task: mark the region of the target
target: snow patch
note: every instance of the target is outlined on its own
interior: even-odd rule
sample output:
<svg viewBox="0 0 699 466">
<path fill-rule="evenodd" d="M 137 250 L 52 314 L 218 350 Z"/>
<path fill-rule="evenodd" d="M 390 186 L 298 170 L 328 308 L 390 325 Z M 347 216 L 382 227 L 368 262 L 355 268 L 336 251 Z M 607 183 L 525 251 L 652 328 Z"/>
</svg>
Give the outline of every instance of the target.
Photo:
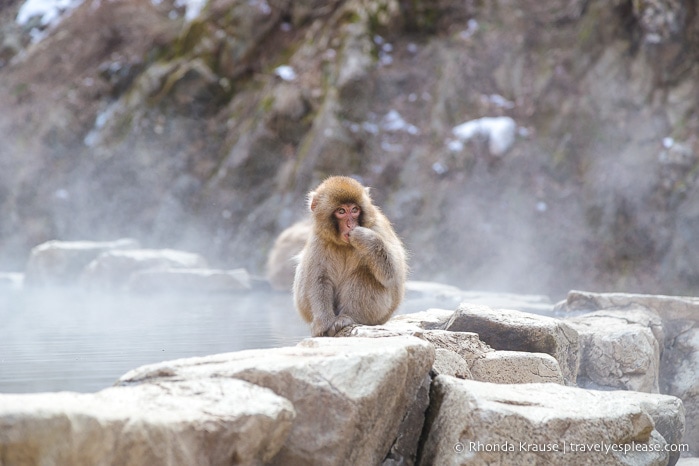
<svg viewBox="0 0 699 466">
<path fill-rule="evenodd" d="M 517 127 L 515 121 L 509 117 L 486 117 L 469 121 L 452 128 L 452 133 L 459 141 L 466 142 L 476 138 L 484 138 L 488 140 L 489 152 L 493 155 L 499 156 L 505 154 L 512 146 L 515 140 Z M 450 149 L 454 146 L 449 142 Z"/>
<path fill-rule="evenodd" d="M 460 32 L 459 36 L 463 39 L 468 39 L 474 35 L 478 32 L 480 28 L 479 24 L 474 18 L 468 20 L 467 25 L 467 29 Z"/>
<path fill-rule="evenodd" d="M 25 25 L 33 18 L 38 17 L 41 26 L 47 26 L 58 22 L 61 16 L 67 13 L 82 4 L 82 0 L 27 0 L 20 8 L 16 20 L 19 25 Z"/>
<path fill-rule="evenodd" d="M 415 126 L 406 122 L 402 117 L 398 111 L 394 110 L 390 110 L 384 117 L 381 125 L 384 130 L 392 132 L 402 131 L 412 135 L 416 135 L 419 134 L 419 129 Z"/>
<path fill-rule="evenodd" d="M 109 106 L 104 110 L 97 114 L 93 128 L 90 131 L 85 137 L 83 141 L 84 145 L 88 147 L 94 147 L 101 141 L 101 131 L 111 119 L 114 115 L 117 107 L 116 103 Z"/>
<path fill-rule="evenodd" d="M 498 107 L 506 109 L 513 109 L 515 106 L 514 102 L 513 102 L 498 94 L 492 94 L 487 96 L 484 96 L 484 100 L 489 103 Z"/>
<path fill-rule="evenodd" d="M 459 140 L 448 140 L 447 145 L 448 149 L 453 152 L 459 152 L 463 150 L 464 146 L 463 142 Z"/>
<path fill-rule="evenodd" d="M 284 81 L 292 81 L 297 78 L 297 74 L 291 66 L 287 65 L 283 65 L 278 67 L 273 72 Z"/>
<path fill-rule="evenodd" d="M 393 59 L 391 53 L 393 50 L 393 46 L 389 43 L 384 40 L 381 36 L 376 35 L 372 38 L 377 47 L 378 53 L 379 63 L 384 66 L 392 65 Z"/>
<path fill-rule="evenodd" d="M 175 0 L 174 6 L 178 8 L 185 8 L 185 21 L 190 22 L 196 18 L 201 12 L 204 8 L 206 4 L 206 0 Z M 154 2 L 162 0 L 151 0 Z"/>
<path fill-rule="evenodd" d="M 432 166 L 432 170 L 438 175 L 445 175 L 449 170 L 447 166 L 441 162 L 435 162 Z"/>
<path fill-rule="evenodd" d="M 45 30 L 58 24 L 63 17 L 82 4 L 84 0 L 27 0 L 19 9 L 15 22 L 21 26 L 31 26 L 30 35 L 34 43 L 39 42 L 45 35 Z"/>
<path fill-rule="evenodd" d="M 270 6 L 266 0 L 248 0 L 248 4 L 257 8 L 262 14 L 267 15 L 271 14 L 272 10 Z"/>
</svg>

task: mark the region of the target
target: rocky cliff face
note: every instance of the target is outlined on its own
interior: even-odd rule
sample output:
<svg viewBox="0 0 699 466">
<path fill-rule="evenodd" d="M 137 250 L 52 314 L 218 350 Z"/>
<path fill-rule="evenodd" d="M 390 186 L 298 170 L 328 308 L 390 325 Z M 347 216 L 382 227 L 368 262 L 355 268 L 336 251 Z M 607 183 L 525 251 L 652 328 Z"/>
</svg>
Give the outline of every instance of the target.
<svg viewBox="0 0 699 466">
<path fill-rule="evenodd" d="M 368 184 L 412 252 L 412 277 L 452 282 L 463 287 L 553 293 L 582 288 L 694 294 L 699 273 L 695 228 L 699 213 L 696 179 L 697 157 L 697 26 L 695 6 L 689 2 L 575 1 L 420 2 L 396 0 L 273 1 L 211 0 L 203 4 L 149 0 L 85 1 L 45 27 L 36 16 L 18 24 L 21 1 L 0 3 L 0 100 L 0 213 L 0 260 L 10 269 L 24 263 L 30 247 L 49 239 L 111 239 L 128 235 L 145 244 L 198 250 L 215 264 L 260 271 L 275 236 L 304 214 L 304 194 L 328 174 L 351 174 Z M 473 124 L 454 133 L 455 127 L 484 117 L 509 117 L 504 125 Z"/>
</svg>

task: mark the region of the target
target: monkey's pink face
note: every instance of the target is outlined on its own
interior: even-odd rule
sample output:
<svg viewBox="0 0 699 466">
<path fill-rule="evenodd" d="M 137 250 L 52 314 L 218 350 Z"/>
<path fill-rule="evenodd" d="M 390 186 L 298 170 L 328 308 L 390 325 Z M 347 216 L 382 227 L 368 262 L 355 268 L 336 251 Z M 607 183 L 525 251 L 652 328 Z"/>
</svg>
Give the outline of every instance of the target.
<svg viewBox="0 0 699 466">
<path fill-rule="evenodd" d="M 340 236 L 344 242 L 349 243 L 349 237 L 350 233 L 358 224 L 358 220 L 361 213 L 361 209 L 357 204 L 351 203 L 346 204 L 342 204 L 334 211 L 334 215 L 338 223 L 338 228 Z"/>
</svg>

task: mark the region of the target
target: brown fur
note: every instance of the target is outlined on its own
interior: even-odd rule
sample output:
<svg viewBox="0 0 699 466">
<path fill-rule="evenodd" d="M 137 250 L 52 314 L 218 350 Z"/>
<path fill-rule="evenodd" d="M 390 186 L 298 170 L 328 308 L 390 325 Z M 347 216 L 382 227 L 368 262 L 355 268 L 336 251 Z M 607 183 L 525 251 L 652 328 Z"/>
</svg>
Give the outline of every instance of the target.
<svg viewBox="0 0 699 466">
<path fill-rule="evenodd" d="M 305 219 L 294 224 L 286 229 L 278 236 L 268 257 L 266 268 L 268 281 L 274 290 L 288 292 L 292 290 L 295 271 L 297 265 L 296 256 L 300 253 L 307 241 L 312 231 L 312 224 L 310 219 Z"/>
<path fill-rule="evenodd" d="M 333 335 L 345 326 L 354 324 L 379 325 L 387 321 L 403 299 L 407 268 L 405 250 L 387 218 L 372 202 L 367 189 L 354 179 L 346 177 L 331 177 L 326 180 L 313 192 L 308 195 L 314 225 L 312 234 L 301 253 L 294 281 L 294 298 L 297 309 L 303 318 L 310 323 L 312 336 Z M 342 240 L 334 214 L 337 206 L 353 202 L 361 207 L 359 225 L 351 231 L 349 243 Z"/>
</svg>

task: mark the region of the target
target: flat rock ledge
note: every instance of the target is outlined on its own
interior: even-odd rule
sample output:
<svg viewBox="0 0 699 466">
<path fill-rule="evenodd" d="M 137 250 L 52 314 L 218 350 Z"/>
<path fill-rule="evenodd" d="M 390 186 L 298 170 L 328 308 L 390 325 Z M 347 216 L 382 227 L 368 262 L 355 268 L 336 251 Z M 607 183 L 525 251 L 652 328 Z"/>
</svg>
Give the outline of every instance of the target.
<svg viewBox="0 0 699 466">
<path fill-rule="evenodd" d="M 396 316 L 385 325 L 345 327 L 337 338 L 309 338 L 293 347 L 246 351 L 170 361 L 144 366 L 128 372 L 112 387 L 93 394 L 63 393 L 0 395 L 0 465 L 140 466 L 209 465 L 474 465 L 489 464 L 646 465 L 689 464 L 695 446 L 685 433 L 685 404 L 680 397 L 658 393 L 654 387 L 692 390 L 692 381 L 681 370 L 694 370 L 691 342 L 673 336 L 677 321 L 660 318 L 647 308 L 619 317 L 620 310 L 590 309 L 590 321 L 561 319 L 464 303 L 454 311 L 438 309 Z M 639 379 L 650 384 L 646 393 L 632 390 L 630 371 L 620 369 L 595 390 L 574 385 L 594 373 L 594 349 L 627 330 L 665 349 L 657 367 L 647 362 Z M 618 365 L 639 348 L 637 344 L 616 346 L 613 368 L 630 368 L 634 364 Z M 673 371 L 662 371 L 668 350 L 686 356 Z M 609 328 L 598 343 L 584 336 L 594 324 Z M 680 347 L 668 346 L 670 341 L 679 341 Z M 642 341 L 624 337 L 620 341 Z"/>
</svg>

